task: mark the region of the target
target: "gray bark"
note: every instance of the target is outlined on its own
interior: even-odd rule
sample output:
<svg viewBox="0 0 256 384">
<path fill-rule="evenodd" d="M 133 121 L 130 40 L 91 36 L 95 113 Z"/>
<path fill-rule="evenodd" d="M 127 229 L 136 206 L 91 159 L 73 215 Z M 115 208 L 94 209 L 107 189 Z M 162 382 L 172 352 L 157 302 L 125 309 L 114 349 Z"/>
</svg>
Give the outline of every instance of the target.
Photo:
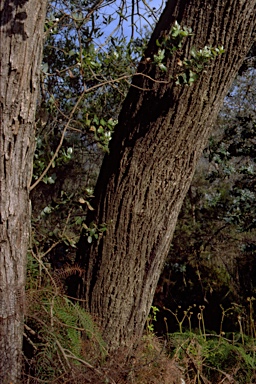
<svg viewBox="0 0 256 384">
<path fill-rule="evenodd" d="M 9 1 L 5 0 L 0 4 L 0 39 L 1 43 L 0 58 L 0 187 L 0 357 L 0 383 L 17 383 L 20 377 L 23 330 L 23 320 L 25 301 L 25 287 L 26 261 L 30 229 L 30 211 L 29 192 L 32 170 L 35 134 L 34 123 L 37 96 L 39 68 L 41 61 L 43 34 L 46 6 L 46 1 L 42 0 Z"/>
<path fill-rule="evenodd" d="M 256 0 L 174 0 L 169 2 L 156 27 L 138 71 L 154 79 L 144 76 L 135 76 L 119 117 L 119 122 L 110 146 L 110 154 L 105 157 L 95 192 L 95 211 L 89 214 L 88 222 L 107 223 L 107 234 L 89 248 L 84 234 L 80 242 L 78 260 L 86 266 L 84 280 L 80 287 L 80 296 L 86 299 L 87 307 L 98 320 L 110 349 L 115 349 L 122 345 L 131 346 L 140 338 L 148 315 L 157 283 L 170 246 L 178 215 L 184 198 L 191 182 L 197 162 L 211 132 L 212 126 L 226 94 L 254 40 L 256 17 Z M 180 71 L 179 60 L 188 57 L 192 47 L 199 49 L 207 45 L 215 47 L 224 46 L 225 52 L 222 56 L 217 57 L 192 86 L 180 86 L 175 84 L 175 75 Z M 168 32 L 176 19 L 183 26 L 191 27 L 194 35 L 186 40 L 181 52 L 170 56 L 167 61 L 167 73 L 160 71 L 152 62 L 153 56 L 159 50 L 155 42 Z"/>
</svg>

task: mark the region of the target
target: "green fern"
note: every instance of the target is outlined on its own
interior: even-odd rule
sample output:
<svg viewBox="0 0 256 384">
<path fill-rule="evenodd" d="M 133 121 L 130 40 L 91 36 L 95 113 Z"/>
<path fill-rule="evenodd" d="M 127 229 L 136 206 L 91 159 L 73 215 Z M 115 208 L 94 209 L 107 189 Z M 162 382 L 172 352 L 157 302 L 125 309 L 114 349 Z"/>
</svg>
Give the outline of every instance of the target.
<svg viewBox="0 0 256 384">
<path fill-rule="evenodd" d="M 83 309 L 78 303 L 74 304 L 72 302 L 73 308 L 73 309 L 78 319 L 80 325 L 85 331 L 86 336 L 91 340 L 97 343 L 99 347 L 102 354 L 105 355 L 106 353 L 106 345 L 97 326 L 95 324 L 90 314 Z"/>
<path fill-rule="evenodd" d="M 65 350 L 69 350 L 74 355 L 81 358 L 81 352 L 82 340 L 84 337 L 89 339 L 95 343 L 103 356 L 106 350 L 105 345 L 100 333 L 90 315 L 84 309 L 80 307 L 78 303 L 74 303 L 68 298 L 64 296 L 55 296 L 50 301 L 48 297 L 43 301 L 44 311 L 48 314 L 48 322 L 51 323 L 51 327 L 47 327 L 46 332 L 51 332 L 52 334 Z"/>
<path fill-rule="evenodd" d="M 60 285 L 62 279 L 68 274 L 79 271 L 77 267 L 62 271 L 58 274 L 51 273 L 50 267 L 32 255 L 29 255 L 28 269 L 27 300 L 26 332 L 25 337 L 27 342 L 33 347 L 34 353 L 32 359 L 28 360 L 28 364 L 32 365 L 33 373 L 33 377 L 37 377 L 46 382 L 58 380 L 58 377 L 68 377 L 75 372 L 72 371 L 78 365 L 81 372 L 86 370 L 86 364 L 84 350 L 84 340 L 89 340 L 90 357 L 86 356 L 86 360 L 91 358 L 93 362 L 105 356 L 106 352 L 105 344 L 99 331 L 92 318 L 84 309 L 64 295 L 62 287 Z"/>
<path fill-rule="evenodd" d="M 74 303 L 66 297 L 56 297 L 54 304 L 54 313 L 57 320 L 62 323 L 63 330 L 67 338 L 65 342 L 66 348 L 70 350 L 76 356 L 80 357 L 81 346 L 82 336 L 85 336 L 97 343 L 99 347 L 101 352 L 104 353 L 105 349 L 105 344 L 99 332 L 90 315 L 84 309 L 80 307 L 78 303 Z"/>
</svg>

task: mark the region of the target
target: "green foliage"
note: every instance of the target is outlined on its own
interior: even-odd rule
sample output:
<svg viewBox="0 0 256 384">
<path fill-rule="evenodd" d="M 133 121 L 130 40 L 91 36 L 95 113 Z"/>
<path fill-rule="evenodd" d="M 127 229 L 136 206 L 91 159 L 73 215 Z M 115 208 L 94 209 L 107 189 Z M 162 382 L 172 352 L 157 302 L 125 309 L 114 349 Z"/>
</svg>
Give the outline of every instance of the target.
<svg viewBox="0 0 256 384">
<path fill-rule="evenodd" d="M 199 74 L 204 71 L 209 62 L 214 59 L 217 55 L 221 55 L 225 52 L 223 47 L 217 47 L 215 48 L 213 47 L 206 46 L 202 49 L 197 50 L 193 47 L 190 52 L 191 58 L 180 61 L 180 66 L 184 67 L 185 71 L 179 74 L 178 73 L 176 84 L 181 85 L 187 84 L 189 85 L 195 82 L 199 78 Z"/>
<path fill-rule="evenodd" d="M 176 20 L 170 31 L 166 34 L 159 40 L 156 40 L 156 44 L 159 48 L 157 53 L 153 57 L 153 63 L 157 65 L 162 71 L 167 71 L 166 62 L 167 58 L 171 55 L 176 51 L 181 49 L 185 38 L 192 35 L 192 30 L 186 26 L 182 28 Z"/>
<path fill-rule="evenodd" d="M 166 66 L 163 63 L 163 62 L 165 58 L 165 49 L 160 49 L 159 47 L 157 54 L 158 55 L 154 54 L 153 59 L 154 57 L 153 64 L 155 64 L 162 70 L 166 72 L 167 70 Z"/>
<path fill-rule="evenodd" d="M 54 153 L 50 148 L 49 144 L 46 141 L 44 144 L 41 137 L 36 138 L 36 139 L 36 147 L 34 156 L 33 171 L 33 176 L 34 180 L 38 180 L 44 170 L 50 161 L 54 154 Z M 57 157 L 51 163 L 51 168 L 59 167 L 68 163 L 72 158 L 73 149 L 74 148 L 70 147 L 65 148 L 61 148 L 58 152 Z M 50 177 L 46 175 L 41 179 L 46 184 L 54 184 L 56 180 L 56 173 L 51 173 Z"/>
<path fill-rule="evenodd" d="M 176 85 L 190 85 L 196 81 L 199 77 L 199 74 L 204 71 L 209 62 L 217 56 L 222 54 L 225 52 L 222 46 L 214 48 L 215 47 L 205 46 L 204 48 L 197 50 L 194 46 L 190 52 L 190 58 L 181 60 L 179 57 L 178 61 L 179 65 L 183 70 L 176 75 Z M 181 27 L 176 20 L 169 33 L 165 34 L 161 39 L 156 41 L 156 44 L 159 48 L 157 54 L 154 54 L 153 59 L 153 64 L 157 65 L 159 69 L 165 72 L 167 71 L 166 62 L 169 56 L 175 52 L 179 52 L 181 49 L 185 38 L 193 35 L 191 28 L 185 27 L 187 26 Z"/>
<path fill-rule="evenodd" d="M 74 249 L 86 218 L 87 210 L 93 210 L 93 195 L 88 195 L 87 189 L 93 190 L 104 154 L 108 151 L 108 146 L 115 127 L 120 109 L 146 44 L 147 38 L 139 34 L 130 40 L 121 33 L 106 35 L 105 28 L 110 30 L 116 16 L 111 13 L 104 3 L 83 3 L 70 0 L 64 3 L 57 0 L 57 4 L 50 1 L 45 26 L 45 42 L 43 60 L 41 71 L 41 89 L 36 118 L 36 149 L 35 153 L 31 196 L 33 208 L 33 242 L 37 244 L 36 253 L 43 254 L 59 243 L 63 242 Z M 88 231 L 88 240 L 98 237 L 103 231 L 103 227 L 97 230 L 92 226 Z M 53 250 L 48 255 L 52 260 Z"/>
<path fill-rule="evenodd" d="M 186 380 L 199 383 L 204 382 L 204 380 L 208 380 L 213 383 L 218 383 L 227 378 L 241 384 L 251 383 L 254 377 L 254 373 L 256 368 L 255 347 L 255 341 L 246 347 L 238 343 L 216 335 L 209 335 L 206 339 L 200 335 L 193 333 L 174 333 L 169 336 L 168 347 L 170 351 L 170 356 L 175 359 L 178 363 L 183 365 L 184 369 L 184 375 Z M 190 369 L 191 365 L 194 368 Z"/>
<path fill-rule="evenodd" d="M 168 348 L 171 358 L 175 359 L 178 363 L 183 365 L 185 378 L 189 381 L 200 383 L 206 380 L 216 383 L 221 382 L 225 377 L 240 383 L 249 383 L 253 382 L 254 374 L 256 367 L 256 360 L 255 349 L 256 341 L 254 332 L 253 337 L 248 336 L 240 329 L 239 333 L 234 332 L 230 334 L 223 332 L 223 319 L 234 311 L 239 310 L 235 306 L 226 310 L 222 309 L 222 317 L 220 325 L 220 334 L 210 333 L 206 333 L 204 322 L 204 312 L 205 306 L 200 306 L 198 311 L 194 306 L 190 306 L 184 313 L 182 320 L 179 320 L 177 310 L 175 313 L 169 310 L 178 322 L 180 331 L 168 335 Z M 191 316 L 195 315 L 198 321 L 198 331 L 192 331 L 191 326 Z M 183 330 L 182 326 L 186 319 L 189 324 L 189 331 Z M 251 312 L 247 317 L 247 322 L 252 325 L 250 318 Z M 238 314 L 238 320 L 240 315 Z"/>
<path fill-rule="evenodd" d="M 216 47 L 216 48 L 208 46 L 205 46 L 203 49 L 197 50 L 193 47 L 190 52 L 191 56 L 191 60 L 184 60 L 184 63 L 185 67 L 192 69 L 197 73 L 200 73 L 205 67 L 209 62 L 211 60 L 217 56 L 222 54 L 225 52 L 223 47 Z"/>
<path fill-rule="evenodd" d="M 154 322 L 158 321 L 157 320 L 157 314 L 159 311 L 159 309 L 155 306 L 151 306 L 151 310 L 147 320 L 147 328 L 148 332 L 153 334 L 154 332 Z"/>
<path fill-rule="evenodd" d="M 95 223 L 90 223 L 89 227 L 84 223 L 83 222 L 83 227 L 85 231 L 85 235 L 87 238 L 88 243 L 92 243 L 93 239 L 98 240 L 107 230 L 107 226 L 106 224 L 102 224 L 98 225 Z"/>
<path fill-rule="evenodd" d="M 102 354 L 106 353 L 104 343 L 98 330 L 90 315 L 77 303 L 73 303 L 70 299 L 64 296 L 65 297 L 57 297 L 53 305 L 53 314 L 56 319 L 55 321 L 60 323 L 64 325 L 66 329 L 64 333 L 62 346 L 71 351 L 76 356 L 82 358 L 81 352 L 82 346 L 82 332 L 85 332 L 88 339 L 92 340 L 99 343 L 99 349 Z"/>
<path fill-rule="evenodd" d="M 26 294 L 29 305 L 26 315 L 25 328 L 25 351 L 32 348 L 27 360 L 34 377 L 43 380 L 49 381 L 70 373 L 74 364 L 82 370 L 83 366 L 90 366 L 90 357 L 84 355 L 84 345 L 87 339 L 90 344 L 93 359 L 102 359 L 106 354 L 105 344 L 98 329 L 91 316 L 76 302 L 65 296 L 63 283 L 60 278 L 60 274 L 66 277 L 73 273 L 81 273 L 80 269 L 74 267 L 61 273 L 55 274 L 50 271 L 49 266 L 31 255 L 29 257 L 28 269 L 27 288 Z"/>
<path fill-rule="evenodd" d="M 108 152 L 108 145 L 112 135 L 114 128 L 117 123 L 117 121 L 111 118 L 106 121 L 104 118 L 99 119 L 95 114 L 94 117 L 90 119 L 87 114 L 85 122 L 85 125 L 88 126 L 90 131 L 94 132 L 94 135 L 95 139 L 100 147 L 104 152 Z"/>
<path fill-rule="evenodd" d="M 192 29 L 185 26 L 181 27 L 177 21 L 175 21 L 174 24 L 170 30 L 169 33 L 165 34 L 160 40 L 156 40 L 156 45 L 163 48 L 167 49 L 168 51 L 172 53 L 182 48 L 182 44 L 183 44 L 185 38 L 189 36 L 192 36 Z"/>
</svg>

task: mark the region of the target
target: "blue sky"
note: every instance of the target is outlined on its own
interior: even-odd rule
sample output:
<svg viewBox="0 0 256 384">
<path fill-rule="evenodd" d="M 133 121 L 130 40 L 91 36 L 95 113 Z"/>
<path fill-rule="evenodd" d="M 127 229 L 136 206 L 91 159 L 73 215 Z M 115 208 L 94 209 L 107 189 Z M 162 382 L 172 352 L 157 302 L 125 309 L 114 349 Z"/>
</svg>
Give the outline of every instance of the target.
<svg viewBox="0 0 256 384">
<path fill-rule="evenodd" d="M 99 12 L 100 16 L 98 20 L 96 21 L 101 29 L 105 18 L 109 15 L 113 19 L 111 23 L 103 28 L 104 34 L 100 40 L 101 44 L 103 44 L 105 39 L 107 39 L 110 35 L 115 36 L 120 35 L 121 33 L 129 39 L 133 35 L 134 38 L 139 37 L 142 30 L 146 28 L 150 31 L 152 30 L 162 11 L 165 5 L 165 0 L 141 0 L 133 2 L 130 0 L 124 2 L 121 0 L 113 1 L 113 2 L 106 7 L 103 7 Z M 131 17 L 134 10 L 134 18 Z M 133 21 L 133 27 L 131 26 Z"/>
</svg>

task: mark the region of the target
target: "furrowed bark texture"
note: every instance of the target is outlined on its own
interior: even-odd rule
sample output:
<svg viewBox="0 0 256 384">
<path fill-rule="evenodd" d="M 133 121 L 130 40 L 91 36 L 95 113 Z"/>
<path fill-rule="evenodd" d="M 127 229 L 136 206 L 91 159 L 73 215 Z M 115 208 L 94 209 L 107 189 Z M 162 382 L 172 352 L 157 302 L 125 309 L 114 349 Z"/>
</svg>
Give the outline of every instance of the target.
<svg viewBox="0 0 256 384">
<path fill-rule="evenodd" d="M 107 223 L 107 233 L 87 251 L 86 236 L 81 237 L 79 258 L 85 260 L 85 277 L 80 296 L 86 298 L 88 307 L 98 320 L 111 350 L 123 345 L 133 345 L 141 335 L 151 305 L 157 282 L 170 246 L 176 222 L 182 203 L 190 184 L 198 160 L 210 134 L 213 124 L 224 98 L 254 39 L 256 16 L 256 0 L 175 0 L 169 1 L 156 27 L 138 71 L 154 79 L 144 76 L 134 76 L 133 82 L 119 117 L 119 122 L 110 146 L 110 154 L 105 157 L 95 191 L 95 211 L 89 215 L 88 222 L 94 219 L 96 223 Z M 179 60 L 189 56 L 190 48 L 200 49 L 207 45 L 215 47 L 224 45 L 225 53 L 212 62 L 192 86 L 175 86 L 176 74 L 182 71 Z M 176 19 L 183 26 L 192 27 L 194 35 L 186 39 L 181 52 L 169 57 L 167 61 L 167 73 L 162 72 L 152 63 L 154 54 L 158 51 L 156 40 L 167 34 Z"/>
<path fill-rule="evenodd" d="M 19 1 L 4 0 L 0 6 L 0 39 L 1 43 L 0 58 L 0 174 L 0 383 L 17 383 L 20 375 L 23 328 L 24 296 L 27 252 L 30 228 L 30 214 L 29 191 L 32 170 L 34 146 L 34 120 L 37 97 L 39 66 L 40 66 L 46 5 L 46 0 L 23 0 Z"/>
</svg>

